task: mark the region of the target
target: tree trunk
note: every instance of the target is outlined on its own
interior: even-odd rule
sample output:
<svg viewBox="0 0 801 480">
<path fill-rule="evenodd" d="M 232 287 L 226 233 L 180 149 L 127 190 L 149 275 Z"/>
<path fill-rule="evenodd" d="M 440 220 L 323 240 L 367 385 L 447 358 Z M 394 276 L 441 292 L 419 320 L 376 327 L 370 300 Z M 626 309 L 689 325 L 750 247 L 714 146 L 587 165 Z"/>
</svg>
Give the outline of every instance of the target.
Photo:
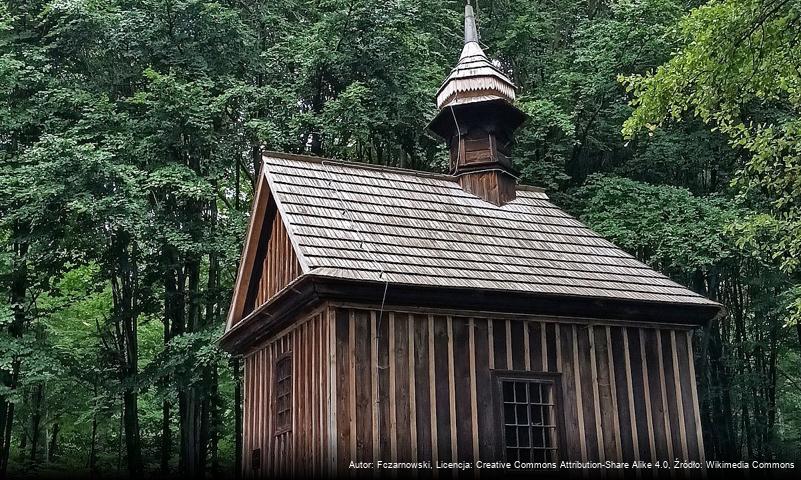
<svg viewBox="0 0 801 480">
<path fill-rule="evenodd" d="M 181 395 L 181 458 L 182 472 L 192 478 L 202 476 L 204 472 L 203 455 L 202 451 L 206 445 L 202 427 L 203 405 L 204 392 L 201 392 L 203 381 L 198 385 L 192 385 L 185 388 Z M 200 263 L 196 257 L 187 261 L 185 268 L 188 285 L 188 302 L 187 329 L 190 333 L 198 330 L 200 324 L 200 294 L 199 290 L 200 280 Z M 206 375 L 201 374 L 201 379 Z"/>
<path fill-rule="evenodd" d="M 209 401 L 211 408 L 211 417 L 209 451 L 211 467 L 211 473 L 214 478 L 220 477 L 222 472 L 220 468 L 218 447 L 223 421 L 221 413 L 218 383 L 219 377 L 216 366 L 212 371 L 210 386 L 211 390 L 209 397 Z"/>
<path fill-rule="evenodd" d="M 58 447 L 58 435 L 60 431 L 60 423 L 54 423 L 52 428 L 51 437 L 48 449 L 48 461 L 52 462 L 56 459 Z"/>
<path fill-rule="evenodd" d="M 143 466 L 138 409 L 138 389 L 137 385 L 138 367 L 138 300 L 136 296 L 136 287 L 138 283 L 138 255 L 137 246 L 126 232 L 118 232 L 112 239 L 111 245 L 113 254 L 112 278 L 112 294 L 116 321 L 118 349 L 120 361 L 120 380 L 125 386 L 122 396 L 123 409 L 122 420 L 124 430 L 127 465 L 130 477 L 136 479 L 143 477 Z"/>
<path fill-rule="evenodd" d="M 169 465 L 172 452 L 172 440 L 170 424 L 170 402 L 165 399 L 162 403 L 162 417 L 160 451 L 160 472 L 166 476 L 169 472 Z"/>
<path fill-rule="evenodd" d="M 777 375 L 778 345 L 781 332 L 781 323 L 774 316 L 771 320 L 770 341 L 770 350 L 768 362 L 768 374 L 767 391 L 766 395 L 767 399 L 767 424 L 763 441 L 764 447 L 772 453 L 773 449 L 774 430 L 776 421 L 776 393 Z"/>
<path fill-rule="evenodd" d="M 11 323 L 8 328 L 9 337 L 15 340 L 21 338 L 26 324 L 26 313 L 25 306 L 28 283 L 28 276 L 27 261 L 28 243 L 15 240 L 13 245 L 14 255 L 14 263 L 11 278 L 10 301 L 13 313 Z M 6 479 L 7 473 L 14 421 L 15 404 L 6 397 L 2 397 L 0 404 L 0 409 L 3 413 L 2 418 L 2 429 L 0 429 L 0 479 Z M 5 375 L 4 382 L 6 389 L 13 392 L 17 387 L 21 365 L 20 359 L 15 358 L 12 362 L 10 375 Z M 26 234 L 27 228 L 16 226 L 12 238 L 21 238 Z"/>
<path fill-rule="evenodd" d="M 178 255 L 174 247 L 169 244 L 163 247 L 162 260 L 162 267 L 164 286 L 164 296 L 163 341 L 166 349 L 174 336 L 179 332 L 183 332 L 183 312 L 184 308 L 183 293 L 183 276 L 179 267 Z M 162 401 L 162 418 L 160 444 L 160 471 L 164 476 L 169 473 L 173 447 L 173 442 L 171 426 L 171 411 L 172 403 L 167 398 Z M 162 380 L 165 386 L 169 384 L 171 377 L 167 376 Z M 168 198 L 167 203 L 168 207 L 174 208 Z"/>
<path fill-rule="evenodd" d="M 91 480 L 97 477 L 97 432 L 98 428 L 97 415 L 97 405 L 95 405 L 95 409 L 92 416 L 92 425 L 91 432 L 90 449 L 88 461 L 89 477 Z M 98 392 L 97 385 L 94 385 L 94 398 L 97 398 Z"/>
<path fill-rule="evenodd" d="M 243 471 L 242 466 L 243 435 L 242 414 L 242 384 L 240 372 L 240 363 L 239 359 L 234 357 L 230 359 L 230 364 L 234 381 L 234 444 L 235 448 L 234 455 L 234 479 L 241 480 Z M 235 200 L 235 209 L 240 210 L 240 200 L 238 194 Z M 240 189 L 239 184 L 240 180 L 239 175 L 237 175 L 236 182 L 237 193 Z M 239 266 L 237 262 L 237 271 Z"/>
<path fill-rule="evenodd" d="M 134 479 L 138 479 L 143 477 L 143 463 L 141 453 L 141 445 L 138 412 L 138 393 L 132 389 L 128 389 L 123 394 L 123 418 L 128 469 L 130 477 Z"/>
<path fill-rule="evenodd" d="M 33 468 L 38 464 L 39 443 L 41 435 L 41 420 L 42 418 L 41 411 L 44 393 L 42 384 L 36 384 L 33 388 L 30 404 L 31 405 L 30 432 L 30 438 L 31 440 L 29 458 L 30 463 Z"/>
<path fill-rule="evenodd" d="M 182 453 L 184 473 L 187 477 L 195 478 L 203 475 L 203 469 L 201 451 L 202 446 L 201 425 L 202 411 L 201 413 L 202 400 L 199 396 L 198 388 L 194 386 L 189 388 L 185 391 L 183 396 L 185 405 L 182 417 Z"/>
<path fill-rule="evenodd" d="M 204 377 L 206 381 L 207 394 L 205 395 L 202 421 L 201 436 L 204 442 L 201 446 L 202 454 L 202 463 L 206 466 L 210 457 L 212 472 L 216 477 L 218 473 L 218 463 L 217 452 L 219 423 L 218 406 L 218 378 L 216 366 L 212 366 Z M 208 255 L 209 264 L 205 296 L 206 304 L 205 318 L 203 328 L 209 328 L 215 324 L 218 314 L 217 303 L 219 284 L 219 261 L 217 253 L 213 250 Z M 209 205 L 209 222 L 210 233 L 213 237 L 216 233 L 217 215 L 216 201 L 212 201 Z"/>
</svg>

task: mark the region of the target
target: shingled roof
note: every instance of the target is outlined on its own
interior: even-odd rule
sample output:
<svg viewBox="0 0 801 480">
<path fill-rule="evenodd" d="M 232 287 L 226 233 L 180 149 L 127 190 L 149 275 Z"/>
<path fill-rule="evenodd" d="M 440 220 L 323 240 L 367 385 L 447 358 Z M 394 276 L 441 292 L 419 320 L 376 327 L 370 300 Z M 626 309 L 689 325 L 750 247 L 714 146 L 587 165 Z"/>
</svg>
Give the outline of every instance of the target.
<svg viewBox="0 0 801 480">
<path fill-rule="evenodd" d="M 482 200 L 464 191 L 452 176 L 269 152 L 264 158 L 263 171 L 305 273 L 324 277 L 434 287 L 454 287 L 571 297 L 581 297 L 708 306 L 717 304 L 683 287 L 638 261 L 551 203 L 543 190 L 519 185 L 516 199 L 500 207 Z"/>
</svg>

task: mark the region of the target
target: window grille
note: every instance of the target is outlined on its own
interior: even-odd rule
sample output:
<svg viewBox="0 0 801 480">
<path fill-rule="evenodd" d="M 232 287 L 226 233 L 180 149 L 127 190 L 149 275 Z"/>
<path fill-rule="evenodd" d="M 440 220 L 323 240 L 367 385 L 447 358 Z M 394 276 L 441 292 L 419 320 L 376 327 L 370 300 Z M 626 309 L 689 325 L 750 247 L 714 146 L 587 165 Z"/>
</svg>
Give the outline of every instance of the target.
<svg viewBox="0 0 801 480">
<path fill-rule="evenodd" d="M 506 460 L 512 462 L 518 460 L 522 462 L 556 462 L 558 457 L 557 433 L 556 384 L 552 379 L 503 378 L 500 382 L 503 413 L 503 437 Z"/>
<path fill-rule="evenodd" d="M 275 382 L 274 395 L 276 435 L 292 430 L 292 358 L 290 353 L 279 358 L 275 364 Z"/>
</svg>

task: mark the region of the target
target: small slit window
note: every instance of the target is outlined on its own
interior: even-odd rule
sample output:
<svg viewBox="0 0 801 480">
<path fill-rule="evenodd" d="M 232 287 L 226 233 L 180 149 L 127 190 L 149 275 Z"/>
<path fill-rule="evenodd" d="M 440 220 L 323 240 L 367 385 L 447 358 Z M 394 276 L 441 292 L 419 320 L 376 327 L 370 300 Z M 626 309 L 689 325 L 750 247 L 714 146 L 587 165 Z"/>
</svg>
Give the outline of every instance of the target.
<svg viewBox="0 0 801 480">
<path fill-rule="evenodd" d="M 500 378 L 500 385 L 502 408 L 503 438 L 505 458 L 510 462 L 518 461 L 525 462 L 556 462 L 558 458 L 557 395 L 556 381 L 552 378 Z"/>
<path fill-rule="evenodd" d="M 276 362 L 275 367 L 275 382 L 274 395 L 276 435 L 284 433 L 291 430 L 292 426 L 292 358 L 290 354 L 282 355 Z"/>
</svg>

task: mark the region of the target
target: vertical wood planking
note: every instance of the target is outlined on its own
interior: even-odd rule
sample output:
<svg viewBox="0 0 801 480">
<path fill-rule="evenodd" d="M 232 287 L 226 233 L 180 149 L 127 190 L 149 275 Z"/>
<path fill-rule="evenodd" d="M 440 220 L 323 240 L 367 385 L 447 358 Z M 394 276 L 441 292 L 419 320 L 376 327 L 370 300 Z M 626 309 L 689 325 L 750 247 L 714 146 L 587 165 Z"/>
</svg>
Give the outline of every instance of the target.
<svg viewBox="0 0 801 480">
<path fill-rule="evenodd" d="M 506 320 L 489 319 L 492 324 L 492 335 L 493 339 L 492 346 L 494 357 L 494 369 L 503 370 L 507 370 L 511 368 L 511 366 L 508 362 L 507 349 Z"/>
<path fill-rule="evenodd" d="M 561 354 L 555 358 L 559 359 L 558 367 L 562 372 L 563 404 L 563 413 L 565 422 L 566 444 L 563 449 L 567 452 L 567 457 L 571 459 L 583 459 L 586 455 L 584 443 L 586 439 L 579 429 L 583 422 L 580 418 L 580 411 L 578 404 L 576 387 L 577 381 L 574 368 L 575 361 L 573 351 L 573 328 L 560 329 L 560 338 L 557 344 Z M 555 337 L 555 330 L 551 328 L 549 333 Z M 549 358 L 549 367 L 551 362 Z"/>
<path fill-rule="evenodd" d="M 245 366 L 243 392 L 247 407 L 243 414 L 243 472 L 249 476 L 262 476 L 294 473 L 305 475 L 320 474 L 329 469 L 330 452 L 328 446 L 337 443 L 330 438 L 331 424 L 336 424 L 336 418 L 327 414 L 335 402 L 329 398 L 329 369 L 335 365 L 336 343 L 333 356 L 328 354 L 329 336 L 327 314 L 317 312 L 305 318 L 296 325 L 245 357 Z M 291 353 L 292 370 L 291 374 L 292 410 L 291 429 L 276 435 L 274 422 L 275 414 L 274 396 L 275 378 L 273 370 L 275 361 L 287 353 Z M 253 452 L 256 448 L 261 450 L 260 464 L 253 466 Z M 331 376 L 337 371 L 330 371 Z"/>
<path fill-rule="evenodd" d="M 409 358 L 409 314 L 399 313 L 394 316 L 395 332 L 394 339 L 395 361 L 395 392 L 396 446 L 397 457 L 402 461 L 410 461 L 412 457 L 411 450 L 411 422 L 410 407 Z"/>
<path fill-rule="evenodd" d="M 671 426 L 671 422 L 670 409 L 668 405 L 668 394 L 666 390 L 666 379 L 664 354 L 661 330 L 655 330 L 655 334 L 657 343 L 657 347 L 655 353 L 658 358 L 658 364 L 659 384 L 661 400 L 661 409 L 664 428 L 664 434 L 667 452 L 667 458 L 670 462 L 675 458 L 673 446 L 674 444 Z"/>
<path fill-rule="evenodd" d="M 451 459 L 455 462 L 458 458 L 457 425 L 456 406 L 455 376 L 453 330 L 453 320 L 451 316 L 447 316 L 447 350 L 448 382 L 449 418 L 450 429 Z"/>
<path fill-rule="evenodd" d="M 378 336 L 378 388 L 377 392 L 378 396 L 375 400 L 378 404 L 378 420 L 379 454 L 381 458 L 386 460 L 390 458 L 391 452 L 391 425 L 395 421 L 391 419 L 390 408 L 390 395 L 391 391 L 390 378 L 390 324 L 388 312 L 378 312 L 377 324 Z"/>
<path fill-rule="evenodd" d="M 291 440 L 291 447 L 288 459 L 290 462 L 290 471 L 294 476 L 296 473 L 296 456 L 298 449 L 297 440 L 299 436 L 295 433 L 298 431 L 298 418 L 301 413 L 297 407 L 299 403 L 298 389 L 299 381 L 299 351 L 297 344 L 298 339 L 297 335 L 289 335 L 291 345 L 290 349 L 292 352 L 292 392 L 291 400 L 296 410 L 292 416 L 292 428 L 290 432 Z"/>
<path fill-rule="evenodd" d="M 254 363 L 253 397 L 256 408 L 252 421 L 252 427 L 254 434 L 251 448 L 256 449 L 261 446 L 262 432 L 260 427 L 264 409 L 264 400 L 262 392 L 263 372 L 263 364 L 261 360 L 261 352 L 257 352 L 253 357 Z M 252 468 L 258 468 L 251 459 Z"/>
<path fill-rule="evenodd" d="M 432 461 L 431 393 L 430 393 L 433 383 L 430 379 L 429 339 L 429 323 L 428 316 L 416 315 L 414 325 L 414 336 L 415 368 L 414 372 L 417 440 L 417 453 L 419 461 Z"/>
<path fill-rule="evenodd" d="M 562 460 L 700 458 L 702 445 L 697 423 L 697 395 L 687 383 L 693 370 L 691 340 L 686 332 L 648 327 L 592 326 L 580 323 L 475 318 L 386 312 L 382 323 L 374 310 L 337 307 L 305 319 L 245 358 L 243 468 L 250 476 L 291 473 L 314 476 L 331 472 L 334 464 L 344 473 L 350 460 L 393 459 L 400 461 L 429 460 L 490 460 L 500 458 L 497 430 L 500 418 L 492 399 L 491 363 L 497 370 L 534 371 L 548 370 L 561 375 L 565 437 L 559 439 Z M 274 436 L 271 372 L 277 356 L 292 350 L 293 366 L 293 426 L 290 432 Z M 251 471 L 253 449 L 262 448 L 260 471 Z"/>
<path fill-rule="evenodd" d="M 252 279 L 257 284 L 254 309 L 268 301 L 291 282 L 300 275 L 302 269 L 292 246 L 288 233 L 279 213 L 276 211 L 269 226 L 266 226 L 268 235 L 266 242 L 266 247 L 263 254 L 264 256 L 257 265 L 257 271 Z"/>
<path fill-rule="evenodd" d="M 475 347 L 475 389 L 477 414 L 478 458 L 485 462 L 498 457 L 495 453 L 495 440 L 494 433 L 497 428 L 493 414 L 492 389 L 490 374 L 490 361 L 493 356 L 491 339 L 488 333 L 491 323 L 486 319 L 473 319 L 475 331 L 474 337 Z"/>
<path fill-rule="evenodd" d="M 254 400 L 257 406 L 256 413 L 253 420 L 254 439 L 253 444 L 254 449 L 260 447 L 263 433 L 261 430 L 261 418 L 263 418 L 264 406 L 264 398 L 262 393 L 263 371 L 263 365 L 260 358 L 260 354 L 258 352 L 254 357 L 255 364 L 254 395 Z"/>
<path fill-rule="evenodd" d="M 437 428 L 437 451 L 440 459 L 452 459 L 453 447 L 451 440 L 451 430 L 450 425 L 453 420 L 451 413 L 450 389 L 449 348 L 448 322 L 446 317 L 433 316 L 433 329 L 435 380 L 434 385 L 436 414 L 432 415 Z"/>
<path fill-rule="evenodd" d="M 302 334 L 300 346 L 304 365 L 301 378 L 303 387 L 302 389 L 304 397 L 303 401 L 303 410 L 302 427 L 297 433 L 306 437 L 300 440 L 303 449 L 296 454 L 303 473 L 307 475 L 311 474 L 312 460 L 309 456 L 313 450 L 311 428 L 312 428 L 311 413 L 312 397 L 311 364 L 311 345 L 312 321 L 307 321 L 301 330 Z"/>
<path fill-rule="evenodd" d="M 606 376 L 608 383 L 609 401 L 611 402 L 612 410 L 612 424 L 608 426 L 603 427 L 614 433 L 614 439 L 615 447 L 613 459 L 619 461 L 623 458 L 621 433 L 622 429 L 620 422 L 620 411 L 618 405 L 618 400 L 616 378 L 616 370 L 613 352 L 611 333 L 611 328 L 607 325 L 603 330 L 606 342 L 605 345 L 607 356 L 607 363 Z"/>
<path fill-rule="evenodd" d="M 639 430 L 637 424 L 637 411 L 634 398 L 634 392 L 633 381 L 634 375 L 632 374 L 630 348 L 628 336 L 628 329 L 624 327 L 617 329 L 621 331 L 623 340 L 623 353 L 625 365 L 627 406 L 629 413 L 632 442 L 632 452 L 634 460 L 641 460 L 639 438 Z"/>
<path fill-rule="evenodd" d="M 312 471 L 315 476 L 320 476 L 322 473 L 322 459 L 324 458 L 323 447 L 323 440 L 325 437 L 322 426 L 322 422 L 323 416 L 321 395 L 323 387 L 322 372 L 322 360 L 324 357 L 322 351 L 322 319 L 319 315 L 314 321 L 313 338 L 314 343 L 312 356 L 313 362 L 312 372 L 313 398 L 313 421 L 312 436 L 315 446 L 312 459 L 313 465 Z"/>
<path fill-rule="evenodd" d="M 295 413 L 293 417 L 292 440 L 293 438 L 292 459 L 292 474 L 303 475 L 305 466 L 300 460 L 300 457 L 305 448 L 304 442 L 305 412 L 305 383 L 303 380 L 303 374 L 305 367 L 304 349 L 301 346 L 305 340 L 304 335 L 305 323 L 293 331 L 292 337 L 293 379 L 294 390 L 293 393 L 293 402 L 295 409 Z"/>
<path fill-rule="evenodd" d="M 522 322 L 523 330 L 524 356 L 524 367 L 526 371 L 531 371 L 531 359 L 529 329 L 530 322 L 526 321 Z"/>
<path fill-rule="evenodd" d="M 474 318 L 470 318 L 468 328 L 468 345 L 469 365 L 471 420 L 472 442 L 473 449 L 472 454 L 473 460 L 480 460 L 478 424 L 478 414 L 477 407 L 478 405 L 476 379 L 477 375 L 476 366 L 476 327 Z"/>
<path fill-rule="evenodd" d="M 437 380 L 435 360 L 435 346 L 434 315 L 428 315 L 428 330 L 427 334 L 428 346 L 428 353 L 427 357 L 429 369 L 429 404 L 430 410 L 429 421 L 431 430 L 431 450 L 432 460 L 435 464 L 440 457 L 439 452 L 439 437 L 437 415 L 437 394 L 436 390 Z"/>
<path fill-rule="evenodd" d="M 586 431 L 584 409 L 584 402 L 582 396 L 582 384 L 580 372 L 578 336 L 576 325 L 574 324 L 570 327 L 572 341 L 570 347 L 572 354 L 572 367 L 573 371 L 571 373 L 574 384 L 574 396 L 576 405 L 577 419 L 577 423 L 579 435 L 579 444 L 582 461 L 587 461 L 588 457 L 587 447 L 588 441 Z"/>
<path fill-rule="evenodd" d="M 371 330 L 371 321 L 370 312 L 360 310 L 351 313 L 351 321 L 355 323 L 351 328 L 355 345 L 353 349 L 354 353 L 353 359 L 355 364 L 353 385 L 356 393 L 355 408 L 352 413 L 355 417 L 356 433 L 356 453 L 355 460 L 360 461 L 373 461 L 373 447 L 372 443 L 374 427 L 372 421 L 373 390 L 372 385 L 373 378 L 371 364 L 368 360 L 372 357 L 371 347 L 372 343 L 370 334 Z"/>
<path fill-rule="evenodd" d="M 395 315 L 391 311 L 388 315 L 388 344 L 389 346 L 387 367 L 389 376 L 389 393 L 388 397 L 389 401 L 388 405 L 389 413 L 389 433 L 390 459 L 397 462 L 397 429 L 396 406 L 396 376 L 395 353 L 396 349 L 395 340 Z"/>
<path fill-rule="evenodd" d="M 647 368 L 647 376 L 649 396 L 646 400 L 650 405 L 653 424 L 654 444 L 657 460 L 672 459 L 667 428 L 666 410 L 664 402 L 662 365 L 658 331 L 649 328 L 641 330 L 643 341 L 645 364 Z"/>
<path fill-rule="evenodd" d="M 513 353 L 511 321 L 507 319 L 504 323 L 504 327 L 506 343 L 505 342 L 506 360 L 506 369 L 514 369 L 513 357 L 512 353 Z"/>
<path fill-rule="evenodd" d="M 375 427 L 372 432 L 373 456 L 376 459 L 381 458 L 379 438 L 379 381 L 378 358 L 378 342 L 377 319 L 377 312 L 371 310 L 370 315 L 370 337 L 372 341 L 370 365 L 372 372 L 371 386 L 372 390 L 371 414 L 372 418 L 372 422 Z"/>
<path fill-rule="evenodd" d="M 347 408 L 348 408 L 348 421 L 351 434 L 349 438 L 349 448 L 348 453 L 351 460 L 357 460 L 357 444 L 358 434 L 356 422 L 357 403 L 356 380 L 356 366 L 357 360 L 355 355 L 356 331 L 355 312 L 351 309 L 348 314 L 348 339 L 347 343 L 348 367 L 347 379 L 349 392 Z"/>
<path fill-rule="evenodd" d="M 548 323 L 546 325 L 547 356 L 548 372 L 558 373 L 562 372 L 562 363 L 563 359 L 562 350 L 563 345 L 560 339 L 560 330 L 566 330 L 571 327 L 568 325 L 561 329 L 559 324 Z M 571 352 L 572 348 L 566 351 Z"/>
<path fill-rule="evenodd" d="M 588 330 L 590 349 L 590 357 L 595 424 L 599 461 L 605 461 L 608 452 L 612 453 L 614 448 L 612 438 L 615 434 L 613 429 L 605 429 L 614 426 L 611 420 L 612 412 L 609 390 L 610 382 L 608 376 L 608 369 L 605 342 L 605 336 L 599 336 L 604 330 L 589 324 Z"/>
<path fill-rule="evenodd" d="M 598 432 L 596 428 L 595 416 L 594 385 L 591 366 L 590 326 L 573 324 L 575 338 L 574 343 L 574 356 L 577 368 L 576 374 L 577 384 L 577 398 L 579 402 L 580 419 L 584 421 L 579 426 L 583 426 L 582 437 L 586 439 L 583 443 L 587 460 L 599 460 L 599 451 Z"/>
<path fill-rule="evenodd" d="M 474 461 L 473 430 L 473 405 L 474 391 L 471 379 L 473 374 L 471 366 L 471 356 L 470 351 L 471 319 L 463 317 L 454 317 L 451 321 L 451 342 L 453 354 L 454 375 L 454 418 L 453 427 L 456 434 L 455 450 L 458 461 Z"/>
<path fill-rule="evenodd" d="M 542 352 L 541 367 L 542 371 L 545 372 L 549 371 L 549 363 L 548 348 L 547 333 L 546 324 L 540 322 L 541 344 L 541 354 Z"/>
<path fill-rule="evenodd" d="M 249 462 L 251 447 L 252 430 L 250 426 L 250 418 L 252 410 L 252 397 L 250 391 L 252 381 L 250 377 L 252 370 L 252 357 L 245 357 L 243 363 L 244 365 L 243 376 L 243 436 L 242 461 L 243 473 L 245 477 L 250 476 L 250 469 Z"/>
<path fill-rule="evenodd" d="M 416 383 L 415 379 L 416 367 L 415 336 L 415 316 L 411 313 L 408 317 L 408 329 L 407 343 L 409 351 L 408 354 L 408 374 L 409 396 L 409 416 L 410 438 L 410 446 L 411 462 L 418 462 L 417 414 L 416 393 Z"/>
<path fill-rule="evenodd" d="M 520 371 L 528 370 L 527 365 L 528 352 L 525 343 L 526 336 L 525 333 L 525 323 L 527 322 L 516 320 L 511 322 L 507 322 L 507 335 L 510 340 L 507 345 L 510 350 L 510 357 L 512 369 Z"/>
<path fill-rule="evenodd" d="M 275 431 L 275 426 L 272 421 L 275 417 L 275 406 L 272 401 L 275 375 L 274 376 L 273 368 L 275 361 L 275 344 L 264 347 L 264 360 L 271 371 L 265 376 L 264 380 L 267 385 L 267 397 L 269 405 L 265 406 L 265 412 L 267 416 L 267 437 L 262 446 L 263 449 L 261 453 L 262 458 L 265 463 L 264 472 L 271 473 L 275 468 L 275 457 L 271 454 L 274 449 L 273 444 L 273 435 Z"/>
<path fill-rule="evenodd" d="M 308 472 L 312 475 L 318 475 L 318 467 L 317 463 L 320 457 L 319 445 L 317 439 L 321 438 L 321 433 L 317 427 L 318 415 L 317 408 L 318 404 L 317 391 L 320 384 L 320 380 L 317 375 L 320 369 L 316 360 L 318 347 L 317 344 L 319 337 L 317 330 L 317 318 L 313 317 L 309 324 L 309 335 L 307 348 L 308 354 L 307 373 L 307 377 L 309 397 L 308 420 L 309 425 L 307 430 L 309 435 L 309 443 L 310 447 L 309 452 L 310 456 L 307 460 L 309 465 Z"/>
<path fill-rule="evenodd" d="M 685 421 L 688 456 L 690 460 L 700 460 L 698 437 L 697 433 L 698 429 L 694 421 L 695 416 L 694 411 L 694 403 L 692 394 L 690 388 L 682 388 L 681 395 L 682 400 L 683 414 Z M 684 372 L 689 372 L 692 359 L 692 352 L 688 351 L 687 336 L 683 333 L 676 332 L 676 345 L 678 361 L 678 370 Z"/>
<path fill-rule="evenodd" d="M 337 471 L 346 472 L 346 467 L 351 458 L 350 451 L 350 437 L 356 433 L 351 431 L 350 411 L 350 399 L 351 391 L 348 379 L 352 359 L 349 355 L 349 326 L 348 311 L 337 309 L 335 317 L 336 367 L 336 374 L 334 378 L 336 383 L 336 403 L 337 407 L 336 426 L 337 433 L 336 445 L 338 465 Z"/>
<path fill-rule="evenodd" d="M 337 370 L 338 372 L 336 333 L 336 311 L 330 307 L 326 309 L 327 352 L 329 363 L 327 380 L 328 412 L 328 447 L 329 451 L 328 464 L 328 475 L 335 476 L 338 466 L 338 433 L 337 422 L 339 409 L 337 392 L 338 393 Z"/>
<path fill-rule="evenodd" d="M 650 459 L 655 462 L 658 458 L 658 452 L 656 449 L 656 444 L 651 396 L 651 391 L 649 379 L 649 371 L 648 358 L 646 354 L 646 342 L 644 328 L 637 329 L 639 337 L 639 359 L 642 364 L 641 366 L 642 373 L 643 401 L 645 408 L 647 423 L 648 440 L 650 455 Z"/>
<path fill-rule="evenodd" d="M 537 372 L 541 372 L 545 370 L 543 363 L 544 351 L 543 353 L 542 328 L 541 322 L 527 322 L 528 327 L 527 330 L 530 358 L 529 368 L 533 371 Z"/>
<path fill-rule="evenodd" d="M 682 385 L 676 346 L 676 332 L 671 329 L 669 338 L 671 365 L 674 383 L 676 415 L 673 417 L 678 425 L 679 429 L 679 442 L 681 454 L 681 459 L 686 461 L 689 460 L 687 437 L 687 430 L 685 424 L 685 420 L 683 402 Z"/>
<path fill-rule="evenodd" d="M 645 399 L 648 397 L 646 389 L 646 385 L 643 381 L 645 373 L 641 345 L 640 332 L 638 328 L 627 328 L 628 349 L 629 363 L 631 370 L 631 378 L 632 392 L 634 400 L 634 409 L 636 421 L 637 437 L 640 441 L 635 443 L 639 449 L 640 458 L 644 460 L 653 460 L 652 435 L 652 430 L 650 416 L 647 411 L 648 407 Z"/>
<path fill-rule="evenodd" d="M 323 433 L 320 440 L 322 444 L 321 467 L 321 476 L 326 476 L 333 471 L 329 467 L 331 464 L 331 447 L 333 444 L 331 437 L 332 433 L 330 420 L 335 414 L 332 410 L 332 406 L 330 401 L 331 397 L 332 386 L 330 382 L 330 373 L 329 362 L 330 357 L 329 344 L 329 310 L 327 307 L 320 316 L 321 348 L 321 354 L 320 358 L 323 370 L 321 371 L 322 385 L 321 393 L 320 418 Z"/>
<path fill-rule="evenodd" d="M 700 414 L 700 410 L 697 391 L 694 361 L 694 353 L 692 339 L 692 332 L 687 331 L 685 334 L 687 346 L 689 369 L 688 375 L 690 382 L 690 389 L 691 393 L 694 423 L 697 427 L 701 425 Z M 700 428 L 696 428 L 696 437 L 698 457 L 703 465 L 705 461 L 705 456 L 702 432 Z"/>
</svg>

